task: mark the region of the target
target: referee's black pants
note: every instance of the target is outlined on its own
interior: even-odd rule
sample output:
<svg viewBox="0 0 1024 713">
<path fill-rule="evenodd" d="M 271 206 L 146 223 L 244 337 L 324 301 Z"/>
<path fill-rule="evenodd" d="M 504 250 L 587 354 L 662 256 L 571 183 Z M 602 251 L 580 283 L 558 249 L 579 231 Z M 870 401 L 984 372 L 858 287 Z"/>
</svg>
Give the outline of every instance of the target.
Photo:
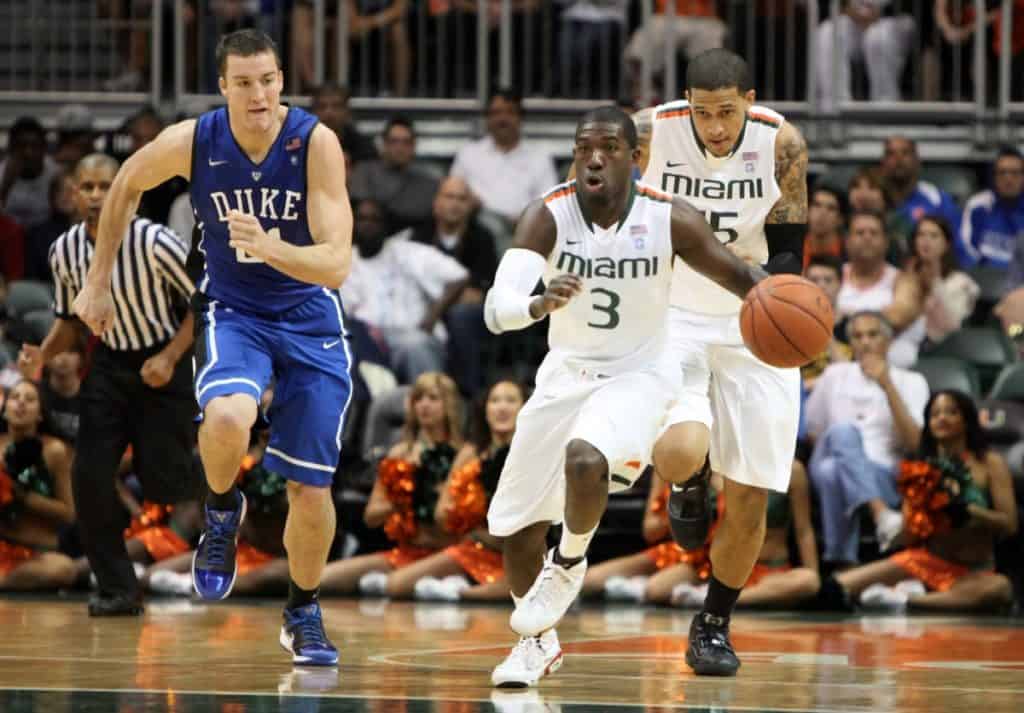
<svg viewBox="0 0 1024 713">
<path fill-rule="evenodd" d="M 145 498 L 154 502 L 171 503 L 197 498 L 199 494 L 199 474 L 193 466 L 192 453 L 196 442 L 194 418 L 197 412 L 192 386 L 191 357 L 187 354 L 180 359 L 170 382 L 160 389 L 150 388 L 143 381 L 139 372 L 144 362 L 162 349 L 163 345 L 140 351 L 114 351 L 100 343 L 94 353 L 92 364 L 81 390 L 81 416 L 72 475 L 74 500 L 82 544 L 101 591 L 105 595 L 138 596 L 138 585 L 124 542 L 125 512 L 114 487 L 119 464 L 128 445 L 132 446 L 134 471 L 141 481 Z"/>
</svg>

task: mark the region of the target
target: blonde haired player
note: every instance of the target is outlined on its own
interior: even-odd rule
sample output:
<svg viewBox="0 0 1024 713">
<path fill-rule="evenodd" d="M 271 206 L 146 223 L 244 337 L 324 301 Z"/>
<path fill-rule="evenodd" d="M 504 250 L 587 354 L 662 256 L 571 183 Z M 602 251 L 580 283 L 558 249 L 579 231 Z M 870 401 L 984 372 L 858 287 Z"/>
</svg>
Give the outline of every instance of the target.
<svg viewBox="0 0 1024 713">
<path fill-rule="evenodd" d="M 728 639 L 729 616 L 764 543 L 768 491 L 787 492 L 798 427 L 800 388 L 798 369 L 779 369 L 761 362 L 743 345 L 738 322 L 741 300 L 678 261 L 673 279 L 670 316 L 670 342 L 684 379 L 681 394 L 666 423 L 671 424 L 654 447 L 654 466 L 661 477 L 674 484 L 668 507 L 674 538 L 686 549 L 702 545 L 709 526 L 708 481 L 711 468 L 726 475 L 725 496 L 729 506 L 715 536 L 711 554 L 712 576 L 703 609 L 692 621 L 686 661 L 700 675 L 734 675 L 740 664 Z M 688 66 L 686 99 L 642 111 L 635 116 L 643 149 L 650 148 L 642 180 L 684 199 L 703 212 L 717 238 L 734 253 L 775 273 L 800 273 L 807 216 L 807 147 L 799 131 L 776 112 L 756 105 L 745 60 L 725 49 L 714 49 L 696 56 Z"/>
<path fill-rule="evenodd" d="M 680 388 L 678 369 L 667 348 L 667 318 L 673 263 L 675 255 L 734 295 L 744 295 L 766 272 L 735 257 L 716 240 L 700 214 L 689 205 L 630 179 L 633 165 L 638 156 L 636 128 L 629 116 L 616 107 L 602 107 L 586 114 L 577 126 L 573 156 L 578 179 L 558 186 L 528 207 L 517 225 L 515 246 L 504 254 L 485 304 L 485 320 L 492 333 L 521 329 L 551 313 L 550 350 L 536 375 L 536 390 L 518 415 L 516 433 L 488 513 L 489 532 L 504 539 L 505 570 L 517 605 L 509 624 L 522 638 L 491 676 L 496 686 L 529 686 L 560 665 L 561 653 L 554 627 L 580 592 L 587 564 L 584 556 L 606 506 L 609 490 L 630 487 L 647 461 L 664 415 Z M 545 536 L 551 523 L 563 522 L 561 542 L 545 555 Z M 547 286 L 542 296 L 530 296 L 541 278 Z"/>
</svg>

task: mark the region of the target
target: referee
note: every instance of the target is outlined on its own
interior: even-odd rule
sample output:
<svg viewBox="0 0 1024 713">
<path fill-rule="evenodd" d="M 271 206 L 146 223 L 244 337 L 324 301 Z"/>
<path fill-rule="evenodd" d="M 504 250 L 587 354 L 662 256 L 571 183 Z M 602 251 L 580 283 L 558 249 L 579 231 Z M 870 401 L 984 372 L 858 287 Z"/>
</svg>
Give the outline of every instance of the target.
<svg viewBox="0 0 1024 713">
<path fill-rule="evenodd" d="M 90 616 L 135 615 L 142 612 L 142 595 L 124 544 L 125 519 L 114 485 L 118 465 L 128 445 L 132 447 L 134 470 L 142 482 L 145 499 L 168 504 L 198 497 L 198 479 L 192 464 L 196 408 L 191 386 L 192 315 L 181 316 L 194 287 L 185 270 L 188 247 L 170 229 L 142 218 L 134 218 L 118 253 L 112 280 L 116 319 L 97 345 L 89 372 L 82 386 L 80 425 L 72 474 L 74 500 L 81 539 L 100 591 L 89 600 Z M 113 158 L 94 153 L 80 160 L 75 170 L 75 203 L 82 221 L 60 236 L 50 249 L 49 260 L 56 288 L 54 325 L 40 346 L 25 345 L 19 355 L 20 367 L 33 373 L 73 344 L 79 326 L 70 308 L 89 271 L 102 206 L 119 166 Z"/>
</svg>

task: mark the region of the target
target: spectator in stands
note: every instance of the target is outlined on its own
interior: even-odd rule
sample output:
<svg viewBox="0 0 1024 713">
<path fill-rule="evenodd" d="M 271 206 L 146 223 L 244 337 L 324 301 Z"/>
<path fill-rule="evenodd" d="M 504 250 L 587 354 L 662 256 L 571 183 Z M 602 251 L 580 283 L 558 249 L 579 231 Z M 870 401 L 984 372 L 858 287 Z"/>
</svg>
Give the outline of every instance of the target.
<svg viewBox="0 0 1024 713">
<path fill-rule="evenodd" d="M 187 191 L 187 183 L 182 177 L 175 177 L 143 193 L 137 211 L 139 216 L 161 224 L 167 224 L 171 207 L 177 197 Z M 131 145 L 130 154 L 137 152 L 154 139 L 163 130 L 165 123 L 153 107 L 147 106 L 128 119 L 124 127 L 131 137 Z"/>
<path fill-rule="evenodd" d="M 558 74 L 560 91 L 563 96 L 581 95 L 586 97 L 607 96 L 615 95 L 619 87 L 619 61 L 623 48 L 629 4 L 628 0 L 563 0 L 567 5 L 561 15 Z"/>
<path fill-rule="evenodd" d="M 483 208 L 503 218 L 509 225 L 513 225 L 529 201 L 539 197 L 545 191 L 558 182 L 552 155 L 522 141 L 522 100 L 518 94 L 508 89 L 498 89 L 491 94 L 486 105 L 487 136 L 463 146 L 457 153 L 450 174 L 464 179 Z"/>
<path fill-rule="evenodd" d="M 929 182 L 920 180 L 921 165 L 916 143 L 911 139 L 901 136 L 893 136 L 886 139 L 884 154 L 880 165 L 882 177 L 891 200 L 890 208 L 901 214 L 914 226 L 925 214 L 936 214 L 944 218 L 955 231 L 959 231 L 961 222 L 961 212 L 951 195 Z"/>
<path fill-rule="evenodd" d="M 858 509 L 866 504 L 875 523 L 880 549 L 888 550 L 902 529 L 902 517 L 896 509 L 901 501 L 895 483 L 895 467 L 901 455 L 916 450 L 919 444 L 922 413 L 928 398 L 928 385 L 920 374 L 891 366 L 886 358 L 893 330 L 882 313 L 865 311 L 852 316 L 848 324 L 854 362 L 831 364 L 818 380 L 805 406 L 807 429 L 815 444 L 808 471 L 820 499 L 824 545 L 823 560 L 836 563 L 852 563 L 858 560 L 859 524 Z"/>
<path fill-rule="evenodd" d="M 847 316 L 861 310 L 882 310 L 891 305 L 895 286 L 900 270 L 885 261 L 888 241 L 880 213 L 858 211 L 851 215 L 846 243 L 848 260 L 844 265 L 842 285 L 837 298 L 838 315 Z"/>
<path fill-rule="evenodd" d="M 483 320 L 482 306 L 485 294 L 492 282 L 498 265 L 498 258 L 494 235 L 472 218 L 472 195 L 464 180 L 450 175 L 442 181 L 434 200 L 434 223 L 413 233 L 412 240 L 433 246 L 443 253 L 457 260 L 469 272 L 469 281 L 456 302 L 448 310 L 445 321 L 449 332 L 449 357 L 452 373 L 464 396 L 473 396 L 483 385 L 483 372 L 480 345 L 489 335 Z"/>
<path fill-rule="evenodd" d="M 638 28 L 631 37 L 625 51 L 625 57 L 631 81 L 633 95 L 638 96 L 645 54 L 647 59 L 649 71 L 655 74 L 662 72 L 665 68 L 667 39 L 671 33 L 676 50 L 683 52 L 688 60 L 707 50 L 722 47 L 727 31 L 725 24 L 717 15 L 715 2 L 711 0 L 674 0 L 674 16 L 667 16 L 668 0 L 657 0 L 654 13 L 648 23 Z"/>
<path fill-rule="evenodd" d="M 74 444 L 78 434 L 81 409 L 80 393 L 85 359 L 84 351 L 86 336 L 83 332 L 81 340 L 70 349 L 55 355 L 44 371 L 44 378 L 41 384 L 41 391 L 44 404 L 48 413 L 52 434 L 64 440 L 70 444 Z"/>
<path fill-rule="evenodd" d="M 848 197 L 850 213 L 868 212 L 885 216 L 885 230 L 890 242 L 886 258 L 893 266 L 902 266 L 910 253 L 910 240 L 914 226 L 913 222 L 898 211 L 891 210 L 891 202 L 889 198 L 878 167 L 864 166 L 857 170 L 848 184 Z"/>
<path fill-rule="evenodd" d="M 947 44 L 939 48 L 942 62 L 947 68 L 954 61 L 962 61 L 963 70 L 959 72 L 945 72 L 943 89 L 953 89 L 953 96 L 960 97 L 960 88 L 951 85 L 958 74 L 963 85 L 973 84 L 974 43 L 972 39 L 977 28 L 974 2 L 952 2 L 948 0 L 934 0 L 933 13 L 936 26 L 942 38 Z M 985 16 L 983 24 L 990 43 L 986 53 L 986 63 L 989 68 L 998 66 L 1002 52 L 1002 0 L 984 0 Z M 1024 46 L 1024 0 L 1011 0 L 1012 24 L 1010 30 L 1011 76 L 1020 77 Z M 986 72 L 986 84 L 980 90 L 986 90 L 990 97 L 998 96 L 998 72 L 990 70 Z M 968 93 L 964 100 L 971 101 Z M 958 53 L 960 58 L 953 59 Z"/>
<path fill-rule="evenodd" d="M 79 161 L 87 155 L 95 151 L 94 145 L 93 118 L 91 112 L 84 104 L 67 104 L 58 111 L 56 122 L 58 132 L 57 143 L 53 156 L 54 160 L 66 170 L 73 170 Z"/>
<path fill-rule="evenodd" d="M 994 571 L 994 544 L 997 539 L 1014 535 L 1018 528 L 1018 511 L 1011 474 L 1004 459 L 989 449 L 974 400 L 962 392 L 943 390 L 930 397 L 924 412 L 926 419 L 916 460 L 943 458 L 968 471 L 970 480 L 943 512 L 951 520 L 952 528 L 920 539 L 910 527 L 905 535 L 913 546 L 884 560 L 838 573 L 834 578 L 846 595 L 858 597 L 863 606 L 901 611 L 907 608 L 921 610 L 968 610 L 991 611 L 1010 605 L 1013 600 L 1013 586 L 1007 577 Z"/>
<path fill-rule="evenodd" d="M 994 313 L 1000 320 L 1006 332 L 1016 339 L 1024 338 L 1024 235 L 1017 240 L 1012 259 L 1009 266 L 1006 287 L 1007 293 L 994 308 Z"/>
<path fill-rule="evenodd" d="M 370 595 L 383 595 L 389 592 L 388 574 L 425 558 L 454 543 L 455 537 L 445 532 L 435 521 L 436 506 L 457 451 L 463 444 L 463 418 L 462 405 L 454 382 L 444 374 L 429 371 L 416 379 L 406 402 L 406 416 L 401 437 L 380 463 L 376 480 L 364 513 L 365 524 L 372 528 L 383 527 L 387 535 L 397 546 L 392 549 L 328 563 L 322 578 L 321 589 L 324 594 L 347 594 L 357 590 Z"/>
<path fill-rule="evenodd" d="M 899 335 L 893 341 L 889 357 L 896 366 L 908 367 L 914 363 L 921 339 L 910 333 L 904 333 L 922 313 L 921 296 L 914 281 L 885 261 L 888 243 L 880 214 L 876 213 L 855 213 L 851 218 L 847 246 L 848 261 L 844 267 L 842 285 L 837 299 L 838 317 L 848 317 L 857 312 L 868 310 L 883 312 L 888 324 Z"/>
<path fill-rule="evenodd" d="M 846 320 L 837 318 L 833 331 L 833 337 L 825 351 L 812 361 L 801 368 L 802 384 L 805 392 L 809 392 L 818 378 L 830 364 L 849 361 L 851 357 L 851 351 L 846 340 Z M 816 285 L 827 295 L 834 309 L 836 309 L 838 295 L 842 285 L 843 264 L 838 257 L 823 255 L 812 258 L 804 271 L 804 277 Z"/>
<path fill-rule="evenodd" d="M 386 47 L 387 59 L 381 66 L 390 70 L 390 90 L 393 96 L 403 97 L 408 95 L 412 56 L 412 52 L 408 37 L 406 18 L 409 3 L 405 0 L 348 0 L 348 32 L 351 40 L 365 44 L 377 32 L 377 41 L 382 43 Z M 364 50 L 359 52 L 353 50 L 352 54 L 355 58 L 370 57 L 371 53 Z M 380 77 L 378 82 L 382 92 L 387 92 L 384 78 Z M 384 52 L 374 53 L 382 57 Z"/>
<path fill-rule="evenodd" d="M 370 160 L 377 158 L 377 150 L 372 139 L 360 132 L 354 123 L 349 105 L 350 91 L 346 88 L 333 84 L 323 84 L 312 92 L 312 111 L 322 123 L 336 133 L 344 151 L 349 155 L 354 163 Z"/>
<path fill-rule="evenodd" d="M 392 71 L 391 89 L 394 96 L 407 96 L 411 66 L 411 51 L 406 23 L 406 16 L 409 3 L 405 0 L 338 0 L 326 3 L 328 10 L 327 47 L 334 48 L 332 39 L 337 26 L 337 11 L 346 12 L 346 27 L 350 43 L 365 42 L 375 32 L 379 33 L 377 39 L 386 45 L 388 54 L 385 65 Z M 297 0 L 291 10 L 291 65 L 297 73 L 297 83 L 292 90 L 303 94 L 315 85 L 314 68 L 314 52 L 315 20 L 312 0 Z M 360 53 L 356 48 L 349 55 L 358 60 L 360 54 L 382 56 L 377 53 Z M 328 51 L 328 58 L 333 58 L 335 53 Z"/>
<path fill-rule="evenodd" d="M 353 200 L 372 199 L 379 203 L 392 221 L 391 229 L 399 229 L 412 226 L 416 227 L 429 222 L 432 214 L 432 203 L 438 187 L 438 180 L 415 165 L 416 151 L 416 135 L 412 122 L 404 117 L 394 117 L 388 121 L 383 131 L 380 158 L 360 163 L 354 167 L 350 185 L 350 194 Z"/>
<path fill-rule="evenodd" d="M 35 118 L 23 117 L 15 121 L 8 133 L 8 155 L 0 165 L 0 206 L 27 231 L 45 221 L 50 214 L 49 193 L 50 183 L 59 170 L 58 166 L 47 154 L 46 134 L 42 126 Z"/>
<path fill-rule="evenodd" d="M 967 201 L 959 236 L 959 253 L 968 259 L 964 264 L 1007 269 L 1010 264 L 1016 244 L 1024 239 L 1024 157 L 1016 148 L 1004 147 L 998 154 L 993 169 L 993 188 L 979 192 Z"/>
<path fill-rule="evenodd" d="M 852 100 L 851 66 L 854 61 L 863 61 L 866 66 L 870 101 L 897 101 L 901 100 L 900 83 L 905 65 L 911 51 L 915 28 L 915 19 L 909 15 L 882 16 L 890 0 L 846 0 L 838 17 L 825 19 L 818 28 L 815 62 L 817 77 L 817 88 L 822 106 L 826 111 L 834 111 L 838 104 Z"/>
<path fill-rule="evenodd" d="M 45 433 L 46 416 L 38 385 L 24 379 L 6 395 L 3 405 L 3 417 L 7 432 L 0 434 L 0 451 L 3 455 L 0 470 L 0 557 L 0 590 L 55 589 L 69 587 L 75 579 L 74 563 L 66 555 L 56 552 L 59 532 L 75 520 L 70 474 L 72 458 L 71 450 L 65 443 Z"/>
<path fill-rule="evenodd" d="M 27 232 L 25 241 L 24 278 L 53 283 L 53 277 L 50 269 L 48 257 L 50 247 L 61 234 L 70 228 L 76 217 L 74 199 L 76 189 L 73 171 L 57 173 L 51 184 L 49 194 L 51 212 L 48 219 Z"/>
<path fill-rule="evenodd" d="M 459 262 L 431 246 L 411 241 L 409 228 L 388 237 L 381 208 L 376 201 L 365 199 L 357 202 L 354 214 L 354 243 L 356 247 L 350 272 L 341 289 L 347 315 L 367 325 L 389 357 L 389 364 L 401 383 L 412 383 L 421 374 L 432 371 L 443 371 L 446 333 L 442 322 L 445 312 L 458 298 L 467 282 L 469 273 Z"/>
<path fill-rule="evenodd" d="M 814 190 L 811 196 L 808 213 L 808 231 L 803 248 L 803 267 L 805 271 L 812 258 L 822 256 L 842 258 L 845 252 L 843 244 L 843 233 L 845 217 L 844 198 L 839 192 L 831 188 L 822 186 Z"/>
<path fill-rule="evenodd" d="M 793 461 L 789 486 L 787 493 L 770 492 L 768 496 L 766 533 L 756 564 L 742 590 L 737 603 L 739 607 L 787 609 L 797 608 L 813 599 L 819 590 L 821 582 L 818 572 L 818 550 L 811 518 L 811 500 L 809 483 L 805 467 L 798 461 Z M 701 608 L 709 588 L 707 583 L 698 584 L 677 580 L 677 572 L 686 565 L 677 565 L 658 574 L 647 583 L 647 601 L 687 608 Z M 724 509 L 729 508 L 725 493 L 719 495 L 724 501 Z M 790 547 L 791 535 L 794 546 L 792 553 Z"/>
<path fill-rule="evenodd" d="M 923 308 L 921 316 L 905 331 L 932 344 L 940 342 L 944 337 L 960 328 L 964 320 L 971 315 L 981 289 L 969 275 L 959 270 L 956 258 L 952 230 L 943 218 L 927 214 L 917 224 L 913 239 L 913 254 L 904 273 L 911 279 L 917 290 Z"/>
<path fill-rule="evenodd" d="M 6 285 L 10 282 L 21 278 L 24 272 L 25 256 L 25 231 L 21 224 L 7 214 L 0 207 L 0 279 L 5 294 Z"/>
</svg>

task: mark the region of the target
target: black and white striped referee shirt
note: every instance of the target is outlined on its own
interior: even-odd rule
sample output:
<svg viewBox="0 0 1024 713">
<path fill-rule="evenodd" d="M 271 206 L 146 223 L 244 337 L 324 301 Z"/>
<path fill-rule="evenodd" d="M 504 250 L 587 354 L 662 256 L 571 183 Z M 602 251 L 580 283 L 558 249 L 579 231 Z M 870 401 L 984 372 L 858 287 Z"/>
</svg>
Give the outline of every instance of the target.
<svg viewBox="0 0 1024 713">
<path fill-rule="evenodd" d="M 102 342 L 115 351 L 139 350 L 165 343 L 174 337 L 180 324 L 172 304 L 175 293 L 187 299 L 191 296 L 194 286 L 185 269 L 189 246 L 166 226 L 136 216 L 132 221 L 117 254 L 112 275 L 112 289 L 115 311 L 114 325 L 101 336 Z M 94 247 L 83 222 L 74 226 L 60 236 L 50 248 L 49 262 L 56 286 L 55 311 L 58 318 L 73 319 L 72 304 L 83 285 L 94 254 Z"/>
</svg>

